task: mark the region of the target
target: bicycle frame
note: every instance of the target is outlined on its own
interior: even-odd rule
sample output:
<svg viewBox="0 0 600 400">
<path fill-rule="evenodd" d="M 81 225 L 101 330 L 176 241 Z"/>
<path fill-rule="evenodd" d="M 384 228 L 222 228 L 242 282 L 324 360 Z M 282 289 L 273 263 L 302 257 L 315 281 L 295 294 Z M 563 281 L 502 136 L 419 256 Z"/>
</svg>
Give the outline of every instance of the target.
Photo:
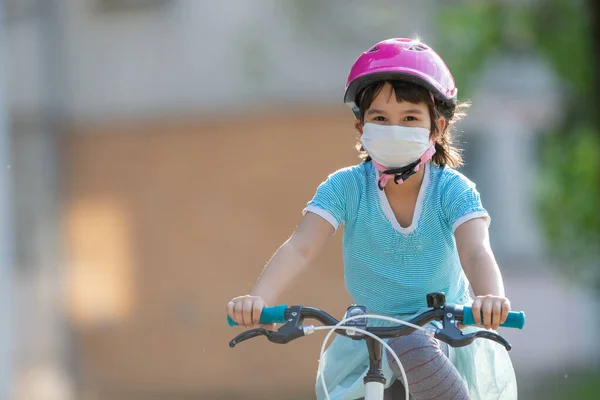
<svg viewBox="0 0 600 400">
<path fill-rule="evenodd" d="M 364 400 L 384 400 L 384 383 L 376 382 L 369 382 L 365 384 L 365 395 Z"/>
<path fill-rule="evenodd" d="M 386 380 L 383 375 L 382 366 L 383 353 L 382 344 L 371 337 L 365 339 L 369 354 L 370 363 L 370 367 L 364 379 L 365 387 L 365 400 L 384 400 L 384 391 Z"/>
</svg>

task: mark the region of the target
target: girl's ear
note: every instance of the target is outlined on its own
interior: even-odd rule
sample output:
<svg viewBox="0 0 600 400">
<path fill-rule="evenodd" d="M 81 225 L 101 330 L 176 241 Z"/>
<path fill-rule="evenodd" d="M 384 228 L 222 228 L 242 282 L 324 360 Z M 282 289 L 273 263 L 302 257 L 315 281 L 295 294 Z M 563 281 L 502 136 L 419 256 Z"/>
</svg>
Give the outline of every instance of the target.
<svg viewBox="0 0 600 400">
<path fill-rule="evenodd" d="M 437 131 L 432 131 L 430 135 L 431 140 L 436 141 L 437 138 L 441 136 L 444 131 L 446 127 L 447 122 L 444 117 L 440 117 L 435 121 L 436 125 Z"/>
<path fill-rule="evenodd" d="M 445 131 L 443 130 L 446 128 L 447 122 L 445 118 L 443 117 L 439 117 L 436 122 L 436 124 L 438 128 L 438 131 L 440 134 Z"/>
<path fill-rule="evenodd" d="M 360 120 L 358 119 L 356 119 L 355 124 L 355 128 L 356 132 L 360 135 L 362 135 L 363 131 L 363 127 Z"/>
</svg>

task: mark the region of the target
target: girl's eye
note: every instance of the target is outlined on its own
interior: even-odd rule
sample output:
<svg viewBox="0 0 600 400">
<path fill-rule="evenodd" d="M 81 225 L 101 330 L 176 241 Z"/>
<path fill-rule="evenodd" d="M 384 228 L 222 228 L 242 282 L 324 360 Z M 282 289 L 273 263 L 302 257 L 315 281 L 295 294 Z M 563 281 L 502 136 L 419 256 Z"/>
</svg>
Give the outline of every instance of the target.
<svg viewBox="0 0 600 400">
<path fill-rule="evenodd" d="M 416 121 L 418 120 L 414 117 L 412 116 L 408 116 L 403 120 L 408 121 Z"/>
<path fill-rule="evenodd" d="M 374 119 L 374 121 L 380 121 L 382 122 L 386 121 L 385 117 L 381 116 L 376 116 Z"/>
</svg>

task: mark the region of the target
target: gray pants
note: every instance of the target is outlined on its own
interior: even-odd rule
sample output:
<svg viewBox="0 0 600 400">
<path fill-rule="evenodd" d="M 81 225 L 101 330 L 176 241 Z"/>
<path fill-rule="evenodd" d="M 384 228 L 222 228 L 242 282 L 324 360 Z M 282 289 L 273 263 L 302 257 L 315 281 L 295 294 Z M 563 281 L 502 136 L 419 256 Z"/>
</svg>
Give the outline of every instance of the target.
<svg viewBox="0 0 600 400">
<path fill-rule="evenodd" d="M 426 335 L 420 331 L 387 342 L 398 356 L 405 370 L 408 382 L 410 394 L 410 400 L 422 400 L 426 399 L 445 400 L 469 400 L 467 389 L 458 372 L 448 358 L 448 345 Z M 398 378 L 391 387 L 385 391 L 384 400 L 405 400 L 405 391 L 402 381 L 402 374 L 391 354 L 387 354 L 390 367 Z"/>
</svg>

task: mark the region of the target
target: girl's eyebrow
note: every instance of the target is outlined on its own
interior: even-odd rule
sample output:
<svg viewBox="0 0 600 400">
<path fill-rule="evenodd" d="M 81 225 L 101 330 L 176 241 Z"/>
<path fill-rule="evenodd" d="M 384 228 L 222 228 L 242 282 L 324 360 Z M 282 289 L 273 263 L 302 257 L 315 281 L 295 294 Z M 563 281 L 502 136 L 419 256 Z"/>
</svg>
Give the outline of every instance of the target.
<svg viewBox="0 0 600 400">
<path fill-rule="evenodd" d="M 401 113 L 406 114 L 416 114 L 421 115 L 423 114 L 422 110 L 414 108 L 412 109 L 405 110 Z M 378 109 L 368 109 L 365 115 L 378 114 L 386 114 L 386 112 L 382 110 Z"/>
<path fill-rule="evenodd" d="M 368 111 L 367 109 L 366 115 L 375 114 L 386 114 L 386 112 L 382 110 L 378 109 L 369 109 Z"/>
<path fill-rule="evenodd" d="M 409 109 L 402 112 L 405 114 L 418 114 L 422 115 L 424 113 L 419 109 Z"/>
</svg>

